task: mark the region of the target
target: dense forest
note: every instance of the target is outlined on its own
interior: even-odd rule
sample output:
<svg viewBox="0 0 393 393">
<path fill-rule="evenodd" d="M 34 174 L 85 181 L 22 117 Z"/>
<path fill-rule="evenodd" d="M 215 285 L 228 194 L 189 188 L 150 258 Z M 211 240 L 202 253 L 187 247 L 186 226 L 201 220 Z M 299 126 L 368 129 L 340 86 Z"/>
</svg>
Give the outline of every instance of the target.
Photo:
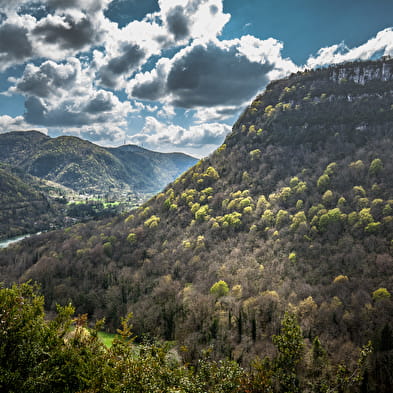
<svg viewBox="0 0 393 393">
<path fill-rule="evenodd" d="M 342 364 L 354 371 L 370 340 L 374 349 L 356 386 L 347 391 L 391 392 L 393 384 L 393 236 L 393 163 L 391 156 L 393 145 L 393 60 L 383 59 L 375 62 L 357 62 L 296 74 L 270 84 L 264 93 L 253 101 L 236 123 L 222 146 L 209 157 L 201 161 L 137 210 L 115 218 L 83 224 L 29 239 L 0 253 L 0 274 L 6 284 L 30 279 L 40 282 L 47 312 L 54 313 L 57 304 L 74 304 L 77 313 L 88 313 L 91 319 L 106 318 L 106 329 L 115 330 L 125 315 L 133 312 L 133 330 L 138 337 L 159 338 L 185 349 L 181 354 L 182 360 L 194 365 L 207 348 L 212 362 L 228 359 L 246 367 L 268 356 L 255 379 L 276 379 L 263 391 L 346 391 L 344 387 L 336 388 L 322 381 L 336 379 Z M 300 344 L 302 356 L 293 360 L 291 376 L 275 374 L 276 365 L 287 350 L 278 338 L 289 323 L 301 336 L 289 351 L 295 355 Z M 300 376 L 297 368 L 301 363 L 304 375 Z M 324 366 L 309 366 L 320 360 Z M 306 381 L 313 381 L 308 390 Z"/>
<path fill-rule="evenodd" d="M 0 164 L 0 239 L 28 233 L 33 233 L 65 225 L 64 216 L 66 211 L 63 199 L 53 198 L 49 198 L 50 187 L 22 171 Z"/>
<path fill-rule="evenodd" d="M 97 321 L 93 327 L 87 328 L 87 315 L 73 316 L 74 308 L 70 305 L 57 308 L 57 313 L 48 321 L 43 310 L 44 298 L 38 295 L 36 286 L 25 284 L 9 288 L 0 288 L 0 333 L 2 338 L 0 346 L 0 389 L 5 392 L 44 393 L 98 392 L 103 393 L 248 393 L 273 392 L 350 392 L 364 385 L 364 375 L 371 348 L 370 343 L 360 350 L 357 362 L 350 366 L 343 364 L 332 367 L 327 360 L 326 354 L 318 339 L 314 340 L 310 359 L 305 358 L 302 334 L 295 317 L 289 313 L 284 316 L 280 332 L 272 338 L 278 353 L 273 358 L 255 359 L 248 371 L 231 360 L 217 361 L 212 359 L 207 349 L 195 365 L 183 363 L 180 354 L 171 344 L 145 339 L 136 346 L 132 328 L 132 314 L 122 319 L 121 328 L 108 349 L 98 337 L 104 321 Z"/>
</svg>

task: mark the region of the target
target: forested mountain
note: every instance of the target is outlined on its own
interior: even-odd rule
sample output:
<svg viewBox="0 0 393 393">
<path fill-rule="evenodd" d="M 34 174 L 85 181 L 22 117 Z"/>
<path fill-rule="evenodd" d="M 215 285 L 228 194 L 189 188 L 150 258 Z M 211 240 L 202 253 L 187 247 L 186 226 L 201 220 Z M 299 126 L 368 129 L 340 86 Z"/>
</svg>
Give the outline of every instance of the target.
<svg viewBox="0 0 393 393">
<path fill-rule="evenodd" d="M 263 94 L 255 99 L 236 123 L 222 146 L 209 157 L 201 161 L 136 211 L 113 219 L 77 225 L 69 229 L 31 238 L 16 246 L 0 253 L 0 275 L 7 283 L 32 279 L 41 283 L 48 309 L 53 310 L 56 303 L 66 304 L 71 300 L 78 310 L 95 318 L 106 316 L 108 327 L 117 328 L 121 316 L 132 310 L 136 335 L 148 334 L 186 345 L 185 360 L 195 359 L 201 349 L 210 346 L 212 357 L 229 357 L 247 365 L 256 356 L 271 355 L 275 350 L 270 337 L 278 332 L 283 313 L 288 310 L 299 318 L 305 345 L 304 361 L 354 363 L 359 349 L 371 339 L 374 349 L 363 387 L 367 391 L 390 392 L 393 385 L 393 301 L 391 297 L 393 286 L 393 59 L 383 59 L 375 62 L 357 62 L 292 75 L 285 79 L 271 83 Z M 315 342 L 325 347 L 315 351 Z M 317 373 L 324 373 L 328 368 L 324 366 Z"/>
<path fill-rule="evenodd" d="M 197 159 L 180 153 L 157 153 L 132 145 L 127 145 L 116 148 L 104 148 L 76 137 L 64 136 L 52 138 L 35 131 L 28 132 L 12 132 L 0 135 L 0 157 L 1 162 L 17 167 L 34 176 L 47 180 L 53 181 L 81 193 L 93 194 L 102 196 L 111 192 L 121 195 L 141 193 L 142 194 L 157 192 L 191 166 L 196 163 Z"/>
<path fill-rule="evenodd" d="M 53 198 L 48 198 L 47 192 L 44 192 L 45 185 L 41 183 L 35 178 L 9 167 L 0 165 L 0 239 L 28 233 L 33 233 L 63 224 L 64 220 L 65 209 L 63 204 Z"/>
</svg>

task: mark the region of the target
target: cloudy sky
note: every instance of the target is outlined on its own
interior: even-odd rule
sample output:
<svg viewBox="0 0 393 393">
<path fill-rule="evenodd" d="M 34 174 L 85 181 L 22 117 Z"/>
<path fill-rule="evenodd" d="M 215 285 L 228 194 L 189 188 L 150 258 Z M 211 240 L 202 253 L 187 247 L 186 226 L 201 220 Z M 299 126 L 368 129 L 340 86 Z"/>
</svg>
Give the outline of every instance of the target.
<svg viewBox="0 0 393 393">
<path fill-rule="evenodd" d="M 75 135 L 105 146 L 133 143 L 158 151 L 183 151 L 198 157 L 206 156 L 221 143 L 244 106 L 271 81 L 301 69 L 318 67 L 357 59 L 368 59 L 393 54 L 393 0 L 334 0 L 326 1 L 304 0 L 283 0 L 279 2 L 262 0 L 0 0 L 0 132 L 34 129 L 53 135 Z"/>
</svg>

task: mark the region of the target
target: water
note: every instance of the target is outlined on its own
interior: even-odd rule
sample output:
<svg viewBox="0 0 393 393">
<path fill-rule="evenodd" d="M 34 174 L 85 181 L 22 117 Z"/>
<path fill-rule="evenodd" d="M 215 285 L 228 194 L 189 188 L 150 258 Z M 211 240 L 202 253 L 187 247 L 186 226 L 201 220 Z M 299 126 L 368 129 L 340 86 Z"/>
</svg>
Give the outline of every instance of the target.
<svg viewBox="0 0 393 393">
<path fill-rule="evenodd" d="M 0 249 L 2 248 L 6 248 L 10 245 L 18 242 L 22 240 L 31 236 L 33 236 L 30 234 L 25 234 L 27 235 L 23 235 L 5 240 L 4 241 L 0 241 Z M 37 235 L 41 233 L 42 232 L 38 232 Z"/>
</svg>

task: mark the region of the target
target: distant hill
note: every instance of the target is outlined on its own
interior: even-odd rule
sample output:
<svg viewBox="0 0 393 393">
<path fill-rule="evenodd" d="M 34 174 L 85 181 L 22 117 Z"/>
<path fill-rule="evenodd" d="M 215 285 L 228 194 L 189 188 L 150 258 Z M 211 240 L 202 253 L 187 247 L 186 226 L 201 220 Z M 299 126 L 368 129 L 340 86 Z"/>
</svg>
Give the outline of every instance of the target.
<svg viewBox="0 0 393 393">
<path fill-rule="evenodd" d="M 23 170 L 27 173 L 40 178 L 58 183 L 81 193 L 101 195 L 112 193 L 119 195 L 124 194 L 143 194 L 157 192 L 191 166 L 197 162 L 195 158 L 179 153 L 170 154 L 153 152 L 136 146 L 128 145 L 117 148 L 104 148 L 76 137 L 66 136 L 51 138 L 41 133 L 34 131 L 28 132 L 12 132 L 0 135 L 0 162 L 11 165 Z"/>
<path fill-rule="evenodd" d="M 43 186 L 35 179 L 28 175 L 15 171 L 11 171 L 8 167 L 0 165 L 0 239 L 5 238 L 10 238 L 14 236 L 29 233 L 34 233 L 42 230 L 46 230 L 62 224 L 65 209 L 63 205 L 48 197 L 42 190 Z"/>
<path fill-rule="evenodd" d="M 353 364 L 361 346 L 372 340 L 374 349 L 363 391 L 391 392 L 393 377 L 393 235 L 393 59 L 375 61 L 352 63 L 296 74 L 270 84 L 264 93 L 253 101 L 236 123 L 222 146 L 209 157 L 201 161 L 137 210 L 114 219 L 88 223 L 28 240 L 0 254 L 0 275 L 8 282 L 32 279 L 40 282 L 50 310 L 58 303 L 74 302 L 79 313 L 88 313 L 94 318 L 106 317 L 108 325 L 114 329 L 123 315 L 132 311 L 135 334 L 147 333 L 187 346 L 184 358 L 194 360 L 201 349 L 208 347 L 211 357 L 228 357 L 244 364 L 251 362 L 255 355 L 264 356 L 274 352 L 271 337 L 278 332 L 280 321 L 286 310 L 299 317 L 304 339 L 305 361 L 328 358 L 335 363 Z M 317 353 L 311 342 L 323 344 Z"/>
</svg>

